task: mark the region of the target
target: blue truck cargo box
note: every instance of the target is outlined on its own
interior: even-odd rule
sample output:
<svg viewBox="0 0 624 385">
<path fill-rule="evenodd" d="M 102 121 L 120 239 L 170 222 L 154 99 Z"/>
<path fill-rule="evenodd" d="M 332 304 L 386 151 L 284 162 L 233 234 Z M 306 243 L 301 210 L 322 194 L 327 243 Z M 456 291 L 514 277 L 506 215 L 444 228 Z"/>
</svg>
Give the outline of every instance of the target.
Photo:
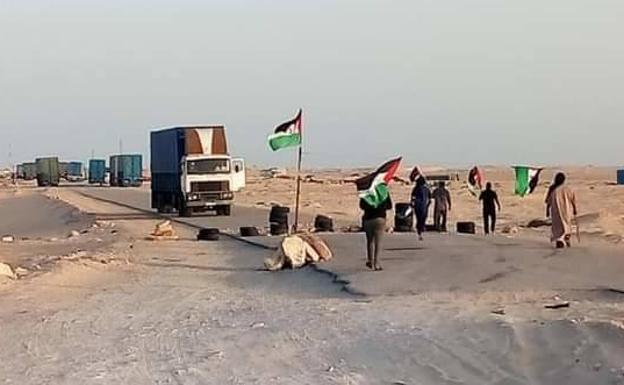
<svg viewBox="0 0 624 385">
<path fill-rule="evenodd" d="M 97 184 L 97 183 L 101 184 L 105 183 L 106 169 L 106 164 L 105 160 L 99 159 L 90 159 L 89 162 L 88 179 L 90 184 Z"/>
<path fill-rule="evenodd" d="M 624 185 L 624 169 L 621 169 L 617 171 L 617 183 L 620 185 Z"/>
<path fill-rule="evenodd" d="M 110 175 L 109 177 L 111 186 L 116 186 L 125 187 L 132 186 L 137 187 L 142 184 L 142 155 L 138 154 L 133 154 L 127 155 L 115 155 L 110 157 Z"/>
</svg>

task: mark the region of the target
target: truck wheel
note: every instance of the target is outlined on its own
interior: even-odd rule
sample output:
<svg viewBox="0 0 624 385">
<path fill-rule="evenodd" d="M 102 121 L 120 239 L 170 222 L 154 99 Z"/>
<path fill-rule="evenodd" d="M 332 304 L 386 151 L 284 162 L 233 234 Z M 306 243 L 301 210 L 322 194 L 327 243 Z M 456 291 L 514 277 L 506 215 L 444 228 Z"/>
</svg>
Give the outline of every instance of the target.
<svg viewBox="0 0 624 385">
<path fill-rule="evenodd" d="M 218 215 L 229 216 L 231 215 L 231 206 L 229 205 L 223 205 L 225 206 L 220 206 L 220 207 L 217 211 L 217 213 Z"/>
<path fill-rule="evenodd" d="M 192 215 L 192 208 L 189 207 L 184 204 L 180 207 L 179 214 L 179 216 L 182 217 L 191 217 Z"/>
</svg>

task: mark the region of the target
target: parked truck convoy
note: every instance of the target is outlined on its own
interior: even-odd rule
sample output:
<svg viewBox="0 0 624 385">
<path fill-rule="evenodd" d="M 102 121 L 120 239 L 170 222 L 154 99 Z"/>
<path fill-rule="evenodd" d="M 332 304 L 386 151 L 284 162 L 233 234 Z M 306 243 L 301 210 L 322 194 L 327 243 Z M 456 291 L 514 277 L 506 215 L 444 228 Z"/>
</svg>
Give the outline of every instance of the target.
<svg viewBox="0 0 624 385">
<path fill-rule="evenodd" d="M 36 166 L 36 177 L 38 186 L 58 186 L 60 178 L 59 161 L 57 157 L 48 157 L 44 158 L 39 158 L 35 160 Z"/>
<path fill-rule="evenodd" d="M 110 157 L 109 162 L 110 173 L 109 178 L 109 182 L 111 186 L 126 187 L 132 186 L 137 187 L 142 185 L 142 155 L 138 154 L 125 154 L 121 155 L 115 155 Z"/>
<path fill-rule="evenodd" d="M 234 194 L 245 186 L 245 167 L 242 159 L 234 159 L 229 155 L 225 126 L 201 126 L 199 127 L 177 127 L 151 132 L 151 195 L 152 207 L 161 212 L 170 212 L 174 209 L 182 216 L 190 216 L 194 212 L 214 210 L 217 215 L 230 215 Z"/>
<path fill-rule="evenodd" d="M 71 161 L 73 162 L 67 162 L 65 180 L 72 182 L 79 182 L 85 180 L 85 172 L 84 167 L 82 162 Z"/>
<path fill-rule="evenodd" d="M 36 164 L 37 163 L 33 162 L 22 163 L 23 169 L 22 178 L 25 180 L 35 180 L 37 175 L 37 169 Z"/>
<path fill-rule="evenodd" d="M 105 160 L 101 159 L 90 159 L 88 167 L 88 182 L 91 184 L 97 184 L 104 185 L 106 178 L 106 164 Z"/>
</svg>

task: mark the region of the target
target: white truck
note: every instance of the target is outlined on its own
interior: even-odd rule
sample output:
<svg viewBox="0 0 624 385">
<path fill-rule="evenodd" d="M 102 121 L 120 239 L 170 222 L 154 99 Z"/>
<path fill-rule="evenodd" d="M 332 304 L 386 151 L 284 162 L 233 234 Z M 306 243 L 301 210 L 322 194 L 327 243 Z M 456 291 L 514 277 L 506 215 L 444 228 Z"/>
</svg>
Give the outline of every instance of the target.
<svg viewBox="0 0 624 385">
<path fill-rule="evenodd" d="M 235 193 L 245 187 L 246 180 L 245 165 L 243 159 L 234 159 L 229 155 L 225 126 L 190 126 L 188 127 L 176 127 L 151 132 L 151 195 L 152 207 L 163 213 L 167 213 L 176 210 L 180 216 L 189 216 L 196 212 L 215 211 L 217 215 L 229 216 Z"/>
</svg>

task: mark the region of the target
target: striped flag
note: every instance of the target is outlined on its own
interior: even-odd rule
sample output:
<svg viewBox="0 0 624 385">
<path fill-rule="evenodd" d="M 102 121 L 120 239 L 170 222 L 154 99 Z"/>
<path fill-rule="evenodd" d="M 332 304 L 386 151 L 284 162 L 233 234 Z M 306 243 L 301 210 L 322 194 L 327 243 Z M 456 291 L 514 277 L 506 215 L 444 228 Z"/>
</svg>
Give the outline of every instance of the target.
<svg viewBox="0 0 624 385">
<path fill-rule="evenodd" d="M 268 140 L 270 148 L 274 151 L 286 148 L 300 146 L 302 142 L 302 110 L 300 109 L 296 117 L 288 121 L 281 124 L 275 128 L 274 133 L 269 136 Z"/>
<path fill-rule="evenodd" d="M 539 182 L 539 175 L 543 169 L 541 168 L 525 166 L 513 166 L 515 173 L 516 178 L 515 187 L 515 194 L 523 197 L 533 192 L 536 188 Z"/>
<path fill-rule="evenodd" d="M 468 187 L 471 194 L 476 196 L 476 190 L 480 191 L 482 188 L 484 178 L 482 173 L 480 169 L 476 166 L 469 171 L 468 178 Z"/>
<path fill-rule="evenodd" d="M 364 200 L 373 207 L 379 207 L 389 196 L 388 184 L 392 181 L 398 170 L 402 159 L 401 156 L 385 163 L 374 172 L 355 181 L 357 188 L 359 197 Z"/>
</svg>

